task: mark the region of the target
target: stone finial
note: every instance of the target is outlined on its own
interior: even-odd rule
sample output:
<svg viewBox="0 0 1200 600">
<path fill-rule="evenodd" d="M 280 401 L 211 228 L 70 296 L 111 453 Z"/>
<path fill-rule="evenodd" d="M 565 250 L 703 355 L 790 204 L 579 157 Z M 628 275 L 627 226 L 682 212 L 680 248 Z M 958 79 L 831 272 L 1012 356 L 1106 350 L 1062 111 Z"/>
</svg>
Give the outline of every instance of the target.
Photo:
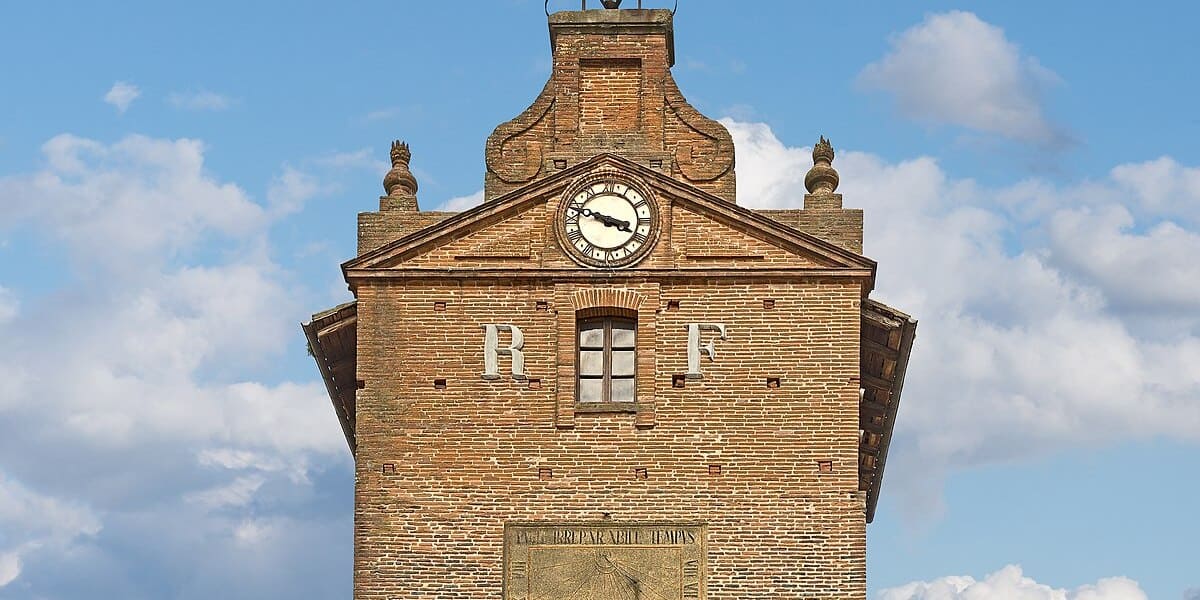
<svg viewBox="0 0 1200 600">
<path fill-rule="evenodd" d="M 623 0 L 601 0 L 603 6 L 607 9 L 618 9 L 622 1 Z"/>
<path fill-rule="evenodd" d="M 810 194 L 832 194 L 836 189 L 840 180 L 838 173 L 831 165 L 836 153 L 829 141 L 821 135 L 819 142 L 815 145 L 812 153 L 814 165 L 807 174 L 805 178 L 805 185 Z"/>
<path fill-rule="evenodd" d="M 388 197 L 407 196 L 415 196 L 418 189 L 417 181 L 409 169 L 409 162 L 411 158 L 411 152 L 407 144 L 398 140 L 392 143 L 391 152 L 392 169 L 386 175 L 382 184 Z"/>
</svg>

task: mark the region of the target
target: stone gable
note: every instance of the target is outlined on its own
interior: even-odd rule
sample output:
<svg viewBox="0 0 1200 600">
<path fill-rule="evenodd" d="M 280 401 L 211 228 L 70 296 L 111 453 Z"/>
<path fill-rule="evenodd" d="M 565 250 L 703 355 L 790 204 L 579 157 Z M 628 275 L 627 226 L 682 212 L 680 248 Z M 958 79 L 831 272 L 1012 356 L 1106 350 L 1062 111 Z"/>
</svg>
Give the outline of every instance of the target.
<svg viewBox="0 0 1200 600">
<path fill-rule="evenodd" d="M 347 270 L 412 268 L 513 269 L 575 269 L 579 266 L 567 257 L 562 238 L 554 231 L 554 220 L 561 217 L 561 204 L 569 183 L 594 173 L 609 173 L 619 177 L 636 177 L 645 183 L 660 205 L 657 217 L 662 234 L 652 252 L 629 270 L 695 269 L 853 269 L 874 271 L 873 261 L 801 231 L 783 225 L 695 189 L 681 185 L 665 175 L 618 156 L 604 154 L 508 196 L 457 215 L 358 257 L 344 265 Z"/>
</svg>

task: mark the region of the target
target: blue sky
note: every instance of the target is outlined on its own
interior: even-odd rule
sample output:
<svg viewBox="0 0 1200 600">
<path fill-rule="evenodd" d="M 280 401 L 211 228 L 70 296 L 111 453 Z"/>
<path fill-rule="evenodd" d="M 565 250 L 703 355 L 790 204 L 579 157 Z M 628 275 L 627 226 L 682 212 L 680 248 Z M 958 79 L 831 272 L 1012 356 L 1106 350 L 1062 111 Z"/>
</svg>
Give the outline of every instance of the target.
<svg viewBox="0 0 1200 600">
<path fill-rule="evenodd" d="M 506 0 L 496 2 L 362 3 L 4 3 L 0 12 L 0 318 L 0 573 L 0 598 L 349 598 L 353 471 L 297 323 L 348 296 L 336 265 L 354 253 L 355 213 L 376 208 L 390 140 L 409 141 L 423 208 L 468 206 L 483 184 L 483 143 L 493 127 L 524 110 L 549 75 L 549 46 L 541 2 Z M 738 144 L 739 203 L 755 207 L 798 206 L 811 143 L 822 133 L 834 141 L 846 205 L 867 210 L 866 253 L 881 263 L 876 297 L 919 316 L 921 326 L 876 522 L 868 530 L 872 598 L 1200 599 L 1195 454 L 1200 437 L 1200 146 L 1193 5 L 1162 3 L 1132 11 L 1068 3 L 742 3 L 683 0 L 676 19 L 677 81 L 694 106 L 726 122 Z"/>
</svg>

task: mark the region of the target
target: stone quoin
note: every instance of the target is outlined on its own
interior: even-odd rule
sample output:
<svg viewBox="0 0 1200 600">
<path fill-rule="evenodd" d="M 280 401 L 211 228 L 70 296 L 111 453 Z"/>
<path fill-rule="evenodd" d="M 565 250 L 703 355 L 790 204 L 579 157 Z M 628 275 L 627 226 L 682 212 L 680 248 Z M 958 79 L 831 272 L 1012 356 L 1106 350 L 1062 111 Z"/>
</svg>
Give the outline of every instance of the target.
<svg viewBox="0 0 1200 600">
<path fill-rule="evenodd" d="M 355 301 L 315 315 L 303 328 L 355 461 L 354 598 L 358 600 L 431 599 L 557 600 L 866 598 L 866 525 L 873 519 L 917 321 L 871 298 L 877 263 L 862 255 L 862 210 L 843 208 L 833 146 L 823 137 L 815 147 L 802 210 L 750 210 L 737 202 L 733 140 L 725 127 L 690 106 L 670 75 L 674 59 L 673 12 L 610 4 L 603 8 L 549 14 L 553 75 L 529 109 L 496 128 L 485 144 L 484 204 L 460 213 L 421 211 L 407 143 L 394 142 L 379 210 L 358 216 L 358 255 L 341 266 Z"/>
</svg>

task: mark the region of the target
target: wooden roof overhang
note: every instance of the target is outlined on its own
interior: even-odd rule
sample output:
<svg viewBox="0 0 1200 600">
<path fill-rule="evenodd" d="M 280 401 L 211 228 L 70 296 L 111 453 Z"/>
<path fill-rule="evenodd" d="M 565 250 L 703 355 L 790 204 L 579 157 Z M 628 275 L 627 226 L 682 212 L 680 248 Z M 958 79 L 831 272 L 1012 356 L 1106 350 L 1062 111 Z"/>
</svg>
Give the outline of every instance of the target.
<svg viewBox="0 0 1200 600">
<path fill-rule="evenodd" d="M 355 396 L 356 390 L 357 328 L 357 301 L 347 303 L 315 315 L 310 322 L 302 326 L 308 340 L 309 353 L 315 359 L 352 454 L 356 454 L 356 441 L 355 434 L 356 412 Z"/>
<path fill-rule="evenodd" d="M 881 486 L 884 468 L 900 401 L 900 396 L 918 321 L 905 314 L 873 300 L 865 300 L 862 311 L 860 377 L 862 392 L 860 404 L 859 489 L 867 493 L 866 514 L 868 523 L 873 520 Z M 310 323 L 302 325 L 308 339 L 310 351 L 318 366 L 352 454 L 356 452 L 355 429 L 356 352 L 357 306 L 352 302 L 315 315 Z"/>
<path fill-rule="evenodd" d="M 863 303 L 860 354 L 860 383 L 862 396 L 860 401 L 859 490 L 867 493 L 866 514 L 868 523 L 873 521 L 882 483 L 884 469 L 900 402 L 901 393 L 918 322 L 908 315 L 874 300 L 867 300 Z"/>
</svg>

